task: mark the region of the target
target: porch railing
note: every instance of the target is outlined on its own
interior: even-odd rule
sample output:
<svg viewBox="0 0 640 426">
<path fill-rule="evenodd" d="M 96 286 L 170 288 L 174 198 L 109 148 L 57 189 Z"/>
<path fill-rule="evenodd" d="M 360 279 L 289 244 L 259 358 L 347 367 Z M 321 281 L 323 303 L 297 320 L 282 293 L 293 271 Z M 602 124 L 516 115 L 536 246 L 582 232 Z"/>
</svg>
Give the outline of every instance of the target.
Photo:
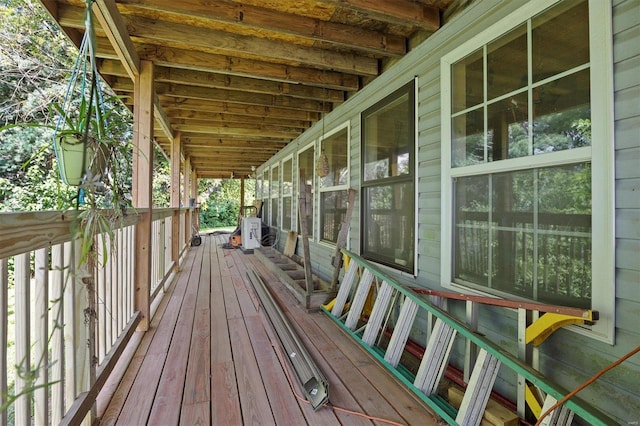
<svg viewBox="0 0 640 426">
<path fill-rule="evenodd" d="M 140 313 L 134 309 L 134 267 L 135 259 L 134 234 L 140 213 L 132 211 L 108 234 L 96 236 L 95 255 L 81 264 L 81 242 L 71 238 L 71 229 L 77 216 L 74 212 L 0 213 L 0 396 L 2 403 L 0 424 L 54 424 L 83 421 L 88 425 L 95 414 L 94 401 L 133 334 L 140 319 Z M 184 222 L 188 209 L 160 209 L 153 211 L 151 292 L 154 296 L 160 294 L 176 265 L 172 248 L 174 235 L 179 237 L 178 255 L 185 249 L 187 237 L 183 225 L 178 232 L 172 232 L 172 221 Z"/>
</svg>

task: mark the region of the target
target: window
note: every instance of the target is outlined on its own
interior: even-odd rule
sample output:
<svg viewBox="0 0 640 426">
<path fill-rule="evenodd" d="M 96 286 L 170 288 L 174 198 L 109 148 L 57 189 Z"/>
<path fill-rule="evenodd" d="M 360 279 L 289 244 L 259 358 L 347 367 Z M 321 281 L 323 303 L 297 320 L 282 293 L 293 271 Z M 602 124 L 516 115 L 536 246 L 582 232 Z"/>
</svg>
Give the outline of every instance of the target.
<svg viewBox="0 0 640 426">
<path fill-rule="evenodd" d="M 283 162 L 282 169 L 282 230 L 292 230 L 292 212 L 293 176 L 293 162 L 291 157 Z"/>
<path fill-rule="evenodd" d="M 314 194 L 314 163 L 315 152 L 313 143 L 298 154 L 299 180 L 301 184 L 304 182 L 305 187 L 307 211 L 307 230 L 309 238 L 313 236 L 313 220 L 314 208 L 313 204 Z"/>
<path fill-rule="evenodd" d="M 318 161 L 317 170 L 320 186 L 320 241 L 336 243 L 341 224 L 346 213 L 347 207 L 349 172 L 348 156 L 349 134 L 349 126 L 344 126 L 325 137 L 320 143 L 321 147 L 321 153 Z"/>
<path fill-rule="evenodd" d="M 270 219 L 270 223 L 272 227 L 279 227 L 279 197 L 280 193 L 279 170 L 279 165 L 274 165 L 276 166 L 272 166 L 271 173 L 271 195 L 270 204 L 271 202 L 270 211 L 271 214 Z"/>
<path fill-rule="evenodd" d="M 261 199 L 262 195 L 262 174 L 257 174 L 256 177 L 256 187 L 255 198 L 257 199 Z"/>
<path fill-rule="evenodd" d="M 539 302 L 599 310 L 606 317 L 593 327 L 605 340 L 612 337 L 613 285 L 612 186 L 612 93 L 610 52 L 604 51 L 610 43 L 590 43 L 596 40 L 611 39 L 607 17 L 611 11 L 602 2 L 583 0 L 547 1 L 529 5 L 516 13 L 520 18 L 510 17 L 444 58 L 442 62 L 443 148 L 443 278 L 445 282 L 505 297 L 529 299 Z M 597 204 L 596 199 L 608 204 Z"/>
<path fill-rule="evenodd" d="M 414 272 L 414 233 L 415 223 L 414 186 L 415 104 L 415 90 L 413 81 L 362 113 L 362 157 L 363 161 L 362 204 L 362 255 L 366 258 L 410 273 Z"/>
<path fill-rule="evenodd" d="M 264 177 L 262 181 L 262 220 L 265 224 L 269 223 L 269 210 L 270 184 L 269 186 L 270 180 L 270 171 L 268 168 L 264 170 Z"/>
</svg>

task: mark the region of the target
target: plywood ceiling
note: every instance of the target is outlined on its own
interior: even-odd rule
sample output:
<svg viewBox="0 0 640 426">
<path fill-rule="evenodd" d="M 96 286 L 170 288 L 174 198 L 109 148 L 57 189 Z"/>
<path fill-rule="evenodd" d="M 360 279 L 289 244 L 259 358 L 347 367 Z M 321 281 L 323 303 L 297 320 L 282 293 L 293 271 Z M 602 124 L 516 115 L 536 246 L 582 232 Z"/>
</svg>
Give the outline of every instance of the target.
<svg viewBox="0 0 640 426">
<path fill-rule="evenodd" d="M 396 60 L 406 54 L 412 40 L 426 38 L 440 28 L 444 16 L 469 0 L 97 0 L 93 8 L 98 25 L 96 29 L 100 73 L 117 94 L 125 96 L 130 104 L 133 98 L 132 76 L 138 60 L 149 60 L 155 63 L 156 117 L 155 139 L 165 152 L 170 152 L 171 141 L 179 131 L 183 142 L 183 156 L 189 158 L 199 177 L 220 178 L 248 176 L 252 167 L 260 165 L 339 104 L 363 87 Z M 84 30 L 84 0 L 40 0 L 70 38 L 78 44 Z"/>
</svg>

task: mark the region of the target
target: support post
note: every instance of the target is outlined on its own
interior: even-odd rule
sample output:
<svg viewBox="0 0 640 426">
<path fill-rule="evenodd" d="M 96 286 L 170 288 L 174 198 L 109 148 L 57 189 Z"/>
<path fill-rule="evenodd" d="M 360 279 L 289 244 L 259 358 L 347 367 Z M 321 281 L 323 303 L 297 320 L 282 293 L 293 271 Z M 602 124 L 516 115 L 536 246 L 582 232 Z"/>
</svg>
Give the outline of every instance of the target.
<svg viewBox="0 0 640 426">
<path fill-rule="evenodd" d="M 183 176 L 184 181 L 183 186 L 183 207 L 188 208 L 189 206 L 189 199 L 191 192 L 190 188 L 191 168 L 191 160 L 189 156 L 186 160 L 184 165 Z M 191 215 L 188 211 L 185 213 L 184 234 L 184 242 L 189 248 L 189 242 L 191 235 Z"/>
<path fill-rule="evenodd" d="M 241 178 L 240 201 L 240 210 L 241 214 L 244 212 L 243 207 L 244 209 L 245 203 L 245 178 L 243 175 Z"/>
<path fill-rule="evenodd" d="M 196 208 L 197 204 L 197 197 L 198 193 L 197 184 L 197 176 L 196 172 L 192 167 L 191 171 L 190 188 L 189 194 L 190 192 L 190 200 L 193 200 L 193 206 L 189 206 L 193 209 L 191 211 L 191 215 L 192 219 L 191 220 L 192 226 L 199 230 L 199 210 L 200 209 Z"/>
<path fill-rule="evenodd" d="M 144 331 L 148 330 L 150 319 L 151 260 L 152 228 L 152 176 L 153 154 L 154 96 L 154 71 L 153 62 L 144 60 L 140 64 L 140 74 L 136 77 L 134 87 L 134 147 L 133 170 L 133 203 L 134 207 L 145 210 L 141 213 L 139 221 L 135 229 L 135 262 L 134 271 L 135 285 L 134 308 L 141 313 L 142 318 L 137 330 Z"/>
<path fill-rule="evenodd" d="M 180 240 L 180 211 L 178 210 L 180 206 L 180 175 L 182 142 L 181 133 L 177 133 L 172 141 L 171 150 L 171 182 L 170 207 L 174 209 L 172 220 L 171 239 L 172 243 L 171 250 L 171 257 L 175 270 L 179 270 Z"/>
</svg>

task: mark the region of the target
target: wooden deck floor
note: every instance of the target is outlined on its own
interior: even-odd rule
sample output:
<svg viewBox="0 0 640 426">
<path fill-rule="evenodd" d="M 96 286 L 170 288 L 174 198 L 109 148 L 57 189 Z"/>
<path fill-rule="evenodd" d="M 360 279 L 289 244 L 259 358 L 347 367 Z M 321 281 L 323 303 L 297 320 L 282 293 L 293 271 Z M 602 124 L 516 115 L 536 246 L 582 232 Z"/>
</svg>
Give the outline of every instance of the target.
<svg viewBox="0 0 640 426">
<path fill-rule="evenodd" d="M 308 404 L 297 399 L 289 384 L 285 370 L 272 343 L 273 333 L 264 318 L 257 298 L 246 274 L 247 268 L 253 268 L 260 273 L 276 298 L 284 308 L 297 333 L 329 381 L 330 405 L 403 424 L 442 424 L 432 414 L 323 313 L 308 313 L 299 307 L 281 283 L 251 255 L 240 251 L 221 249 L 224 237 L 204 236 L 202 246 L 191 249 L 181 271 L 158 308 L 150 331 L 145 334 L 110 403 L 104 410 L 100 425 L 193 425 L 197 424 L 230 425 L 256 424 L 299 425 L 357 425 L 372 424 L 371 420 L 343 411 L 326 407 L 314 412 Z M 375 424 L 386 424 L 376 419 Z"/>
</svg>

